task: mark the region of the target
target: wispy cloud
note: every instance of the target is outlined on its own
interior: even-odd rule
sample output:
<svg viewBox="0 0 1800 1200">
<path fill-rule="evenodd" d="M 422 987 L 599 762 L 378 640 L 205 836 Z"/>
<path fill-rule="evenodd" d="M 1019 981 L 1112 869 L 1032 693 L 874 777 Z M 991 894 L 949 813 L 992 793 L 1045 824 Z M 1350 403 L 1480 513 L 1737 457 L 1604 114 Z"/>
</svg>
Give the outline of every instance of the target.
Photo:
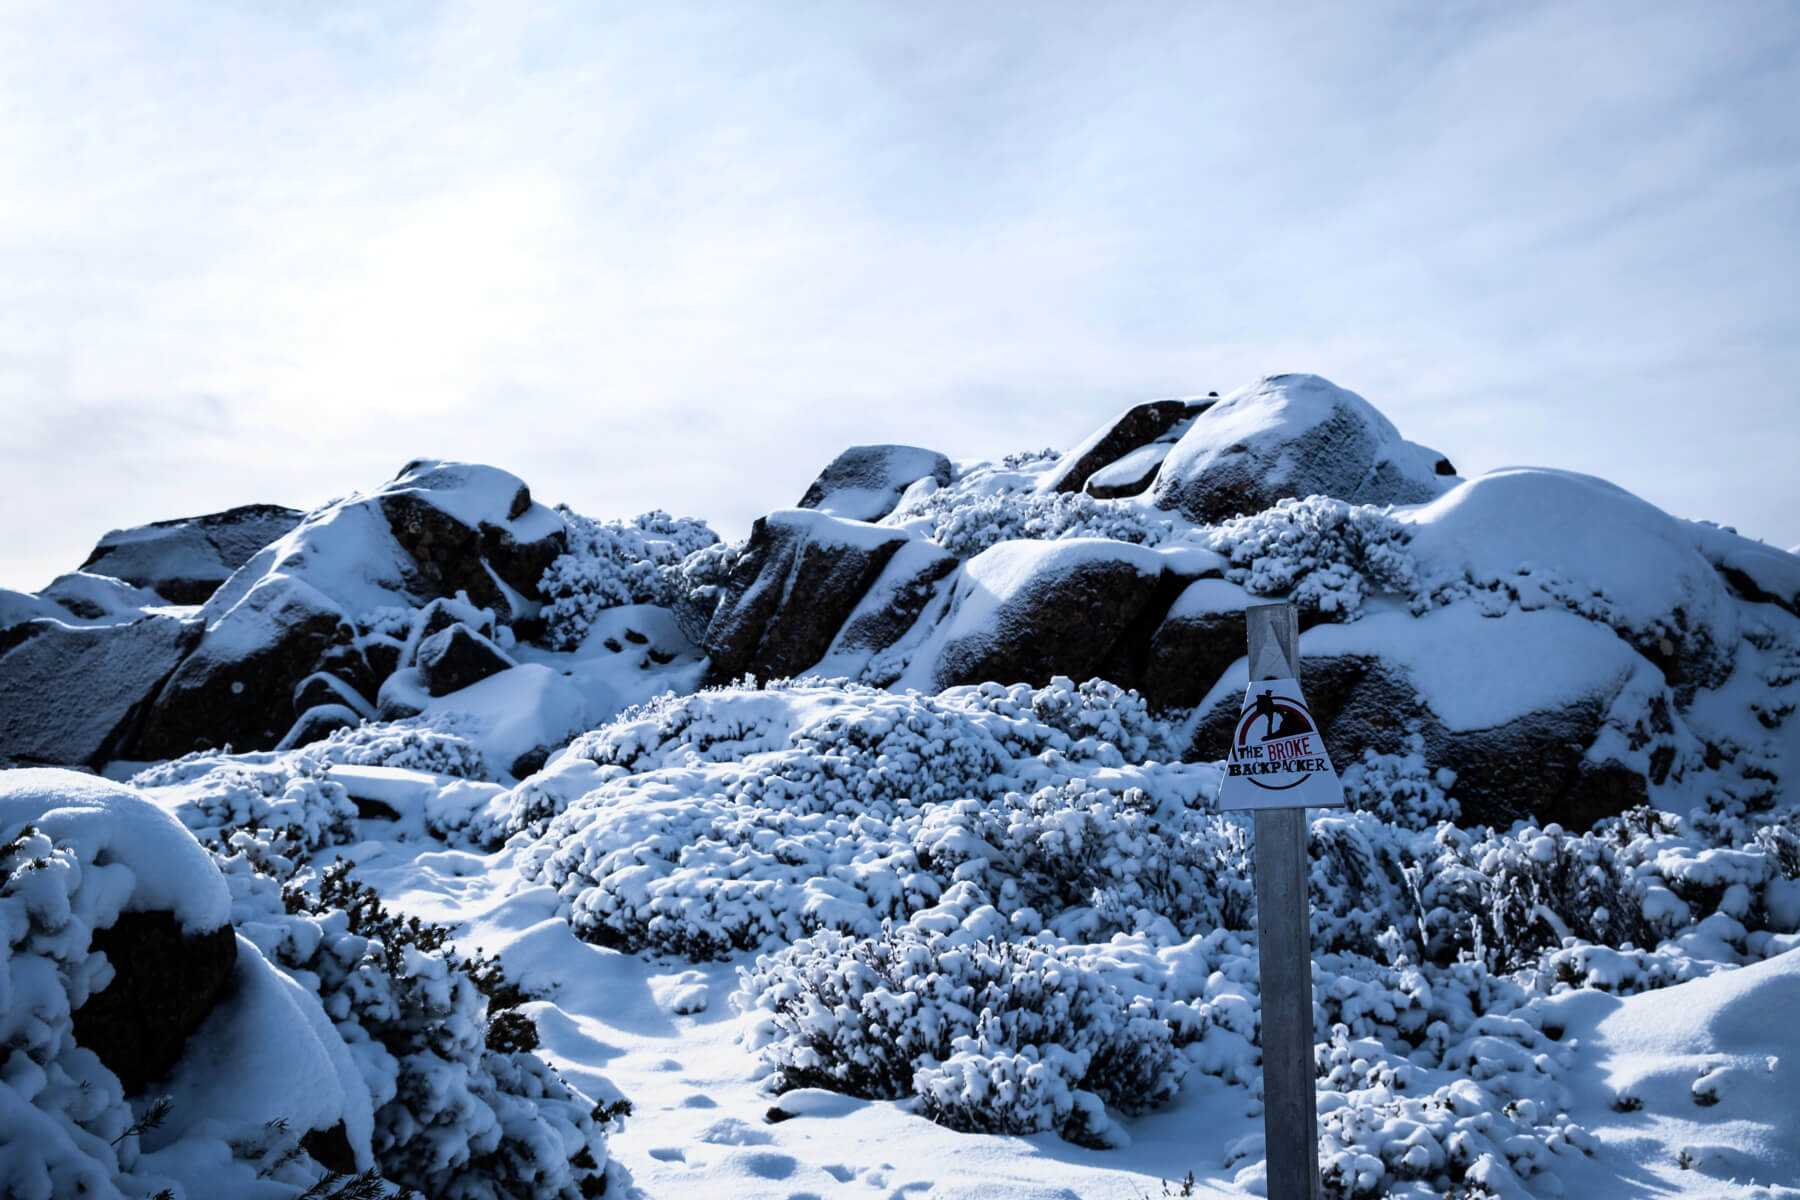
<svg viewBox="0 0 1800 1200">
<path fill-rule="evenodd" d="M 1800 13 L 1787 4 L 1365 5 L 937 5 L 258 5 L 42 3 L 0 13 L 0 404 L 6 413 L 0 584 L 38 586 L 109 527 L 256 499 L 305 504 L 378 481 L 420 452 L 481 458 L 517 470 L 542 495 L 603 516 L 663 505 L 740 530 L 756 512 L 794 501 L 822 462 L 850 441 L 904 440 L 972 456 L 1074 441 L 1121 404 L 1150 395 L 1228 387 L 1270 370 L 1316 370 L 1360 391 L 1467 472 L 1527 460 L 1601 473 L 1681 514 L 1724 520 L 1785 545 L 1800 542 L 1800 423 L 1792 415 L 1800 233 Z"/>
</svg>

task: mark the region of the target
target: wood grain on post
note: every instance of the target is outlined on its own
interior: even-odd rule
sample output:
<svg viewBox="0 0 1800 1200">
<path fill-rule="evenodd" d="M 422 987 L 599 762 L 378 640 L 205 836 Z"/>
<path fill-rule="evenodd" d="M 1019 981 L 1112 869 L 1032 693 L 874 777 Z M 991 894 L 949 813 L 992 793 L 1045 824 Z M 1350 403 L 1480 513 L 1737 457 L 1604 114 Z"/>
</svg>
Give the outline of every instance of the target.
<svg viewBox="0 0 1800 1200">
<path fill-rule="evenodd" d="M 1254 875 L 1257 896 L 1268 1200 L 1319 1200 L 1320 1196 L 1313 1034 L 1313 1001 L 1306 812 L 1305 808 L 1260 808 L 1254 811 Z M 1249 680 L 1299 678 L 1298 630 L 1295 609 L 1284 603 L 1246 608 Z"/>
</svg>

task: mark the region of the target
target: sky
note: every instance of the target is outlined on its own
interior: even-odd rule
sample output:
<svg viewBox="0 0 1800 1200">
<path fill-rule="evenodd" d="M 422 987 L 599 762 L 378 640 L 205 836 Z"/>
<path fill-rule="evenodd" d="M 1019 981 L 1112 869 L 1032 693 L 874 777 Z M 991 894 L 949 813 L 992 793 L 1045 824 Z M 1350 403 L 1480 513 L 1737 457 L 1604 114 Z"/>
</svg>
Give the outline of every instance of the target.
<svg viewBox="0 0 1800 1200">
<path fill-rule="evenodd" d="M 420 455 L 491 462 L 523 476 L 539 499 L 607 518 L 663 507 L 740 537 L 757 514 L 793 504 L 822 465 L 851 443 L 908 442 L 969 459 L 1075 443 L 1129 403 L 1238 387 L 1268 373 L 1314 371 L 1358 392 L 1467 475 L 1522 463 L 1604 476 L 1680 516 L 1714 520 L 1786 548 L 1800 544 L 1800 6 L 1792 3 L 1135 3 L 579 2 L 502 3 L 11 0 L 0 8 L 0 587 L 35 589 L 78 564 L 106 530 L 259 501 L 305 508 L 382 482 Z"/>
</svg>

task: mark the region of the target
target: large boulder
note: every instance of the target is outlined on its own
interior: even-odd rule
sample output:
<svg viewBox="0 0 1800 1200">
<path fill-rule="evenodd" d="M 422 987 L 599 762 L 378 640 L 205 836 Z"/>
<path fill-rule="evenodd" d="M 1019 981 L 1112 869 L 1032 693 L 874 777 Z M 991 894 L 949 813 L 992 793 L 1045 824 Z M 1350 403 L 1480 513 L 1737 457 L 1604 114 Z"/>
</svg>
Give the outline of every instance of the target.
<svg viewBox="0 0 1800 1200">
<path fill-rule="evenodd" d="M 1566 607 L 1614 627 L 1662 670 L 1685 704 L 1696 686 L 1716 686 L 1729 674 L 1742 633 L 1729 582 L 1761 592 L 1749 574 L 1752 570 L 1777 591 L 1800 596 L 1800 571 L 1783 576 L 1741 539 L 1681 521 L 1607 481 L 1570 472 L 1531 468 L 1496 471 L 1459 485 L 1431 504 L 1400 516 L 1411 530 L 1411 552 L 1422 569 L 1424 587 L 1435 592 L 1468 584 L 1526 608 Z M 1718 566 L 1701 547 L 1712 547 Z"/>
<path fill-rule="evenodd" d="M 886 444 L 852 446 L 827 465 L 800 500 L 797 506 L 852 520 L 876 521 L 891 513 L 905 490 L 920 479 L 931 478 L 941 487 L 951 480 L 951 463 L 942 453 L 918 447 Z"/>
<path fill-rule="evenodd" d="M 1174 567 L 1180 561 L 1150 548 L 1103 539 L 1075 538 L 1052 541 L 1012 541 L 999 543 L 966 562 L 953 581 L 948 607 L 937 634 L 931 676 L 935 688 L 985 681 L 1044 683 L 1057 674 L 1079 679 L 1101 676 L 1130 687 L 1141 677 L 1151 641 L 1171 603 L 1193 578 Z"/>
<path fill-rule="evenodd" d="M 915 539 L 900 546 L 845 620 L 815 672 L 828 677 L 856 678 L 884 687 L 898 679 L 901 663 L 881 661 L 913 628 L 940 591 L 943 581 L 955 572 L 962 560 L 928 540 Z"/>
<path fill-rule="evenodd" d="M 1580 830 L 1648 799 L 1650 789 L 1698 763 L 1704 748 L 1678 721 L 1673 697 L 1655 668 L 1604 626 L 1559 611 L 1515 612 L 1491 618 L 1465 604 L 1417 618 L 1388 612 L 1347 625 L 1320 625 L 1301 634 L 1302 688 L 1340 772 L 1369 753 L 1404 754 L 1416 734 L 1428 764 L 1456 772 L 1450 794 L 1460 802 L 1463 823 L 1505 826 L 1521 818 Z M 1247 685 L 1241 657 L 1202 701 L 1188 758 L 1221 759 Z"/>
<path fill-rule="evenodd" d="M 200 625 L 165 615 L 151 615 L 122 625 L 71 625 L 46 618 L 25 622 L 0 633 L 0 756 L 19 762 L 99 767 L 132 739 L 148 702 L 200 636 Z"/>
<path fill-rule="evenodd" d="M 1366 504 L 1416 504 L 1434 500 L 1447 486 L 1448 461 L 1436 452 L 1403 440 L 1393 425 L 1363 398 L 1314 375 L 1277 375 L 1232 393 L 1197 418 L 1164 459 L 1149 493 L 1157 507 L 1176 510 L 1189 520 L 1208 524 L 1269 508 L 1282 499 L 1320 494 Z"/>
<path fill-rule="evenodd" d="M 168 1071 L 181 1055 L 189 1037 L 221 998 L 236 961 L 238 945 L 229 921 L 232 900 L 224 880 L 192 835 L 168 814 L 123 785 L 71 771 L 36 769 L 0 772 L 0 845 L 11 843 L 29 827 L 74 855 L 84 869 L 71 877 L 70 910 L 87 926 L 90 950 L 105 953 L 112 978 L 96 992 L 78 984 L 70 987 L 75 1040 L 96 1054 L 120 1080 L 129 1096 Z"/>
<path fill-rule="evenodd" d="M 201 608 L 205 635 L 156 696 L 132 749 L 135 757 L 162 758 L 229 743 L 238 751 L 274 747 L 293 724 L 296 688 L 316 671 L 331 674 L 365 698 L 400 662 L 391 637 L 371 629 L 372 614 L 415 608 L 457 593 L 509 621 L 534 614 L 541 599 L 536 586 L 544 566 L 566 546 L 566 531 L 558 514 L 533 500 L 518 477 L 492 467 L 418 460 L 373 495 L 354 495 L 311 514 L 294 530 L 256 555 Z"/>
<path fill-rule="evenodd" d="M 156 592 L 170 603 L 185 605 L 203 604 L 219 586 L 261 549 L 294 529 L 305 515 L 299 511 L 275 505 L 253 504 L 205 515 L 155 522 L 147 525 L 111 531 L 102 537 L 81 567 L 81 571 L 110 576 Z"/>
<path fill-rule="evenodd" d="M 702 646 L 712 658 L 707 677 L 712 682 L 732 681 L 747 671 L 765 679 L 800 675 L 820 661 L 863 596 L 911 535 L 803 509 L 778 511 L 758 520 L 704 634 Z"/>
<path fill-rule="evenodd" d="M 1039 484 L 1040 492 L 1077 492 L 1085 489 L 1102 498 L 1141 492 L 1175 440 L 1199 414 L 1212 405 L 1212 400 L 1169 399 L 1142 403 L 1127 409 L 1064 455 Z M 1114 476 L 1094 488 L 1087 488 L 1092 476 L 1106 469 Z"/>
<path fill-rule="evenodd" d="M 1218 578 L 1202 578 L 1188 585 L 1169 608 L 1152 635 L 1143 672 L 1135 684 L 1153 709 L 1191 708 L 1200 703 L 1229 666 L 1245 654 L 1245 607 L 1261 602 L 1239 586 Z"/>
</svg>

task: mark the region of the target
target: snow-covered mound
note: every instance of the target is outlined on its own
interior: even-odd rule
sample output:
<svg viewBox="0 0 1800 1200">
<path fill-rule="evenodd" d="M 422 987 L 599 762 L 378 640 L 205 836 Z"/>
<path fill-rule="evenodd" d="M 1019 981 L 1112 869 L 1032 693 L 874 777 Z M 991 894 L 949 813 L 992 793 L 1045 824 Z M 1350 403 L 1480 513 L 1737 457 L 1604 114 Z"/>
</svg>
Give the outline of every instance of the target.
<svg viewBox="0 0 1800 1200">
<path fill-rule="evenodd" d="M 1276 375 L 1230 394 L 1202 414 L 1167 454 L 1150 489 L 1154 502 L 1199 523 L 1258 512 L 1285 498 L 1325 495 L 1355 503 L 1408 504 L 1434 499 L 1453 470 L 1441 454 L 1402 439 L 1395 427 L 1363 398 L 1314 375 Z"/>
<path fill-rule="evenodd" d="M 1074 448 L 970 463 L 907 447 L 852 447 L 795 508 L 767 514 L 741 544 L 661 511 L 613 521 L 540 506 L 504 471 L 421 461 L 378 490 L 328 504 L 250 558 L 198 611 L 91 567 L 34 595 L 0 594 L 0 756 L 103 767 L 130 786 L 65 772 L 0 773 L 0 929 L 7 930 L 0 1127 L 34 1134 L 0 1144 L 0 1192 L 145 1196 L 391 1194 L 509 1198 L 684 1194 L 1241 1195 L 1264 1191 L 1251 824 L 1215 810 L 1219 756 L 1246 684 L 1243 609 L 1278 600 L 1299 610 L 1303 681 L 1349 803 L 1310 822 L 1316 1050 L 1326 1195 L 1527 1197 L 1587 1188 L 1790 1197 L 1797 1147 L 1778 1117 L 1797 1040 L 1779 1028 L 1800 950 L 1800 833 L 1790 781 L 1800 760 L 1800 559 L 1717 526 L 1680 520 L 1598 479 L 1523 467 L 1464 481 L 1357 396 L 1313 376 L 1272 376 L 1230 395 L 1134 405 Z M 186 1016 L 157 1033 L 131 1023 L 165 975 Z M 120 1050 L 158 1043 L 155 1065 Z"/>
</svg>

